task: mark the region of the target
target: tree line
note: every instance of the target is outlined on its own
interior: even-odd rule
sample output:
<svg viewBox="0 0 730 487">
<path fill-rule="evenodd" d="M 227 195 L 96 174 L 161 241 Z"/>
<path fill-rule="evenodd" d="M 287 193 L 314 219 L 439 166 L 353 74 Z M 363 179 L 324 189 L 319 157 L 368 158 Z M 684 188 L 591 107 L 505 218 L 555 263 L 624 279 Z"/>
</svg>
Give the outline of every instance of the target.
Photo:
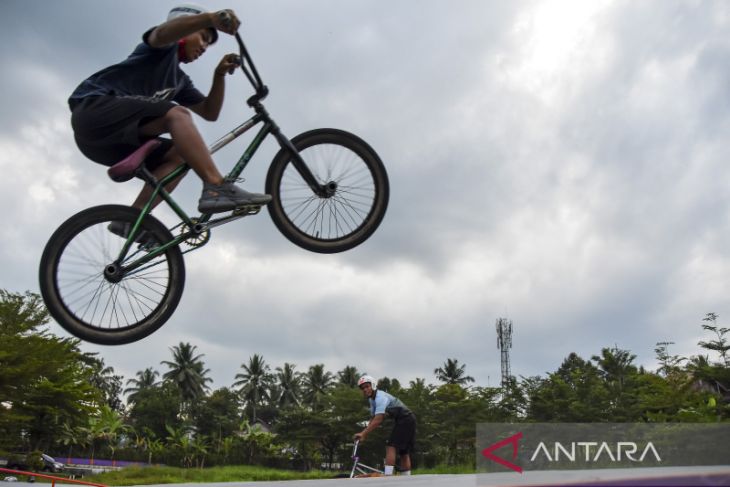
<svg viewBox="0 0 730 487">
<path fill-rule="evenodd" d="M 257 353 L 242 364 L 231 386 L 213 389 L 203 355 L 189 342 L 172 346 L 170 360 L 161 362 L 162 372 L 151 366 L 125 380 L 96 355 L 82 352 L 76 339 L 56 337 L 47 330 L 48 314 L 39 296 L 33 293 L 18 294 L 0 290 L 0 455 L 39 450 L 58 456 L 118 459 L 192 467 L 234 464 L 249 464 L 302 469 L 333 467 L 349 463 L 353 436 L 370 413 L 356 383 L 362 372 L 353 364 L 333 373 L 320 363 L 301 369 L 289 362 L 275 368 Z M 513 378 L 498 387 L 478 386 L 457 358 L 449 358 L 433 370 L 436 385 L 421 377 L 403 385 L 397 378 L 381 377 L 377 387 L 401 398 L 418 417 L 417 450 L 413 458 L 417 467 L 474 463 L 475 424 L 481 422 L 707 422 L 730 421 L 730 329 L 717 324 L 718 316 L 709 312 L 701 325 L 708 338 L 699 342 L 700 354 L 688 358 L 671 354 L 671 342 L 658 342 L 654 351 L 660 367 L 654 372 L 635 365 L 636 355 L 613 346 L 587 359 L 572 352 L 555 371 L 543 376 Z M 369 436 L 361 451 L 366 461 L 378 464 L 389 429 L 387 425 Z"/>
</svg>

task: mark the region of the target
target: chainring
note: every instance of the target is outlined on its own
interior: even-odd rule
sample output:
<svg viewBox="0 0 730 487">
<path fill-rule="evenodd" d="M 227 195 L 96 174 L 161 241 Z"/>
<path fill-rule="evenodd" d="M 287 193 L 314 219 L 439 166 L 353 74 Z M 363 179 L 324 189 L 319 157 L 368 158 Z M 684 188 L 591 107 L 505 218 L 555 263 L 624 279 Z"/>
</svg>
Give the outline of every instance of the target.
<svg viewBox="0 0 730 487">
<path fill-rule="evenodd" d="M 210 229 L 207 229 L 197 234 L 193 234 L 189 237 L 183 242 L 189 246 L 195 248 L 205 245 L 210 239 Z M 192 230 L 185 224 L 183 224 L 180 230 L 180 234 L 182 235 Z M 197 219 L 192 219 L 192 224 L 197 224 Z"/>
</svg>

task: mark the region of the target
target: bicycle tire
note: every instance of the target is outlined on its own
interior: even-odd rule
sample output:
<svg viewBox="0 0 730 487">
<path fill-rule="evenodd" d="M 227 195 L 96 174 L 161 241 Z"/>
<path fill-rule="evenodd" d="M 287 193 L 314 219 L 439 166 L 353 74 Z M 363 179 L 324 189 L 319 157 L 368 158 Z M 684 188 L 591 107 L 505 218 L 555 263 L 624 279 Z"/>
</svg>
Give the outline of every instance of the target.
<svg viewBox="0 0 730 487">
<path fill-rule="evenodd" d="M 160 328 L 170 317 L 179 303 L 184 288 L 185 270 L 182 252 L 178 246 L 171 247 L 150 262 L 115 283 L 105 279 L 104 270 L 118 255 L 126 239 L 109 232 L 110 222 L 135 223 L 140 212 L 130 207 L 115 205 L 103 205 L 84 210 L 66 220 L 53 234 L 46 245 L 41 259 L 39 273 L 40 291 L 49 312 L 59 325 L 76 337 L 93 343 L 105 345 L 120 345 L 140 340 Z M 141 222 L 141 229 L 147 233 L 151 242 L 169 242 L 173 237 L 169 230 L 151 214 Z M 128 257 L 139 256 L 145 252 L 142 244 L 132 243 Z"/>
<path fill-rule="evenodd" d="M 291 162 L 291 156 L 288 150 L 282 149 L 276 154 L 268 170 L 265 187 L 272 200 L 268 205 L 270 217 L 281 233 L 293 243 L 307 250 L 319 253 L 336 253 L 351 249 L 367 240 L 379 226 L 387 210 L 389 195 L 389 182 L 385 167 L 376 152 L 364 141 L 351 133 L 335 129 L 317 129 L 297 135 L 291 141 L 317 180 L 323 184 L 330 182 L 336 183 L 336 191 L 329 197 L 319 196 L 312 191 Z"/>
</svg>

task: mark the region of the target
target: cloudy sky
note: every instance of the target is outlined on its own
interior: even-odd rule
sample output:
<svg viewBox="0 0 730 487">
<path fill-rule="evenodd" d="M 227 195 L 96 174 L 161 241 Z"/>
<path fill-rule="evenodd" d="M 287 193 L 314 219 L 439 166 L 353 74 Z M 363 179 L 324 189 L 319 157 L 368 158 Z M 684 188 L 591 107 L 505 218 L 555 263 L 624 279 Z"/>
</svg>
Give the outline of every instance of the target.
<svg viewBox="0 0 730 487">
<path fill-rule="evenodd" d="M 184 340 L 199 347 L 217 387 L 230 385 L 241 364 L 256 352 L 274 367 L 290 361 L 301 370 L 320 362 L 333 372 L 349 364 L 375 375 L 436 382 L 432 371 L 449 357 L 459 359 L 480 385 L 497 385 L 501 376 L 494 321 L 500 316 L 513 320 L 512 373 L 518 376 L 545 375 L 573 351 L 586 358 L 611 345 L 634 352 L 638 363 L 655 369 L 654 343 L 673 340 L 672 354 L 697 355 L 704 314 L 715 311 L 725 327 L 730 320 L 730 142 L 730 3 L 723 1 L 454 1 L 235 0 L 202 2 L 210 9 L 232 7 L 243 20 L 242 32 L 271 93 L 265 104 L 288 136 L 316 127 L 336 127 L 358 133 L 379 152 L 389 171 L 392 195 L 386 219 L 374 236 L 360 247 L 339 255 L 318 255 L 299 249 L 279 234 L 265 212 L 214 231 L 210 245 L 186 256 L 187 282 L 181 305 L 171 320 L 155 334 L 134 344 L 117 347 L 85 345 L 127 378 L 170 357 L 169 348 Z M 74 145 L 66 99 L 84 77 L 129 55 L 145 30 L 163 20 L 174 1 L 4 0 L 1 26 L 0 200 L 5 218 L 0 250 L 0 289 L 38 292 L 37 271 L 42 248 L 53 230 L 72 214 L 96 204 L 131 202 L 141 183 L 112 184 L 101 167 L 85 159 Z M 218 123 L 197 122 L 206 140 L 212 141 L 251 115 L 244 102 L 251 90 L 240 73 L 229 79 L 226 103 Z M 225 35 L 202 59 L 184 69 L 205 93 L 221 55 L 235 50 L 235 42 Z M 245 188 L 260 191 L 276 145 L 268 141 L 247 170 Z M 175 194 L 192 212 L 200 192 L 200 181 L 191 174 Z M 244 139 L 215 155 L 218 166 L 228 170 L 248 142 Z M 156 215 L 169 222 L 170 213 L 161 209 Z M 53 322 L 52 332 L 66 334 Z"/>
</svg>

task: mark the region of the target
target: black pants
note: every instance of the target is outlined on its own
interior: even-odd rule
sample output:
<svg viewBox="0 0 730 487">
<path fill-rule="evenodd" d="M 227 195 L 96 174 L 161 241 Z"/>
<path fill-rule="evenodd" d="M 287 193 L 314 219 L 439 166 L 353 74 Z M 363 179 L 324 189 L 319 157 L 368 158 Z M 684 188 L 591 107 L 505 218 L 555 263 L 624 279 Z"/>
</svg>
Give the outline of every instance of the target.
<svg viewBox="0 0 730 487">
<path fill-rule="evenodd" d="M 413 453 L 415 444 L 416 422 L 415 415 L 411 413 L 395 420 L 395 425 L 386 444 L 395 448 L 400 455 Z"/>
<path fill-rule="evenodd" d="M 94 162 L 108 166 L 112 166 L 128 156 L 148 140 L 155 138 L 140 135 L 139 129 L 145 123 L 165 115 L 175 104 L 168 101 L 153 101 L 145 99 L 110 96 L 95 96 L 85 98 L 75 103 L 72 110 L 71 122 L 77 145 L 83 154 Z M 164 138 L 157 138 L 163 143 L 146 160 L 145 165 L 151 171 L 161 164 L 164 156 L 172 146 L 172 140 Z"/>
</svg>

